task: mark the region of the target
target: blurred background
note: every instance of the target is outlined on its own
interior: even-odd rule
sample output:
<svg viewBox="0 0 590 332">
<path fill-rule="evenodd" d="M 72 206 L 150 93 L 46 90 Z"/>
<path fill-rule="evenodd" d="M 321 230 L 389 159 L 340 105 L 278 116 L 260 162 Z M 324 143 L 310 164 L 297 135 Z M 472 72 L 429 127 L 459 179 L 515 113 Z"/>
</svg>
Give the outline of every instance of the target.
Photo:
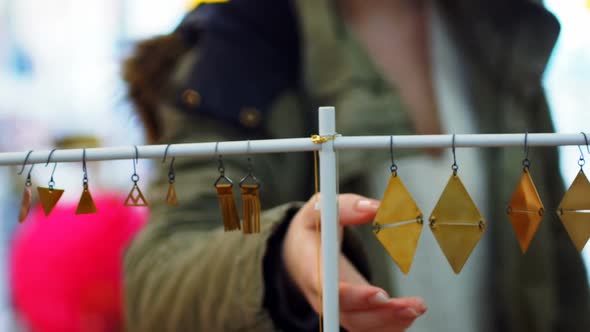
<svg viewBox="0 0 590 332">
<path fill-rule="evenodd" d="M 88 0 L 84 1 L 64 0 L 0 0 L 0 152 L 46 149 L 64 142 L 77 141 L 106 146 L 141 144 L 143 139 L 138 120 L 132 115 L 120 77 L 120 65 L 135 41 L 159 34 L 167 33 L 176 26 L 189 6 L 189 0 Z M 586 0 L 547 0 L 546 5 L 558 17 L 562 26 L 561 35 L 544 79 L 557 131 L 567 133 L 590 131 L 590 32 L 590 2 Z M 8 249 L 12 242 L 24 176 L 17 176 L 17 168 L 1 167 L 0 172 L 0 305 L 0 331 L 16 331 L 18 317 L 13 312 L 8 270 L 10 254 Z M 94 164 L 90 171 L 90 183 L 98 192 L 124 196 L 131 186 L 129 178 L 132 168 L 131 161 L 114 161 Z M 55 178 L 58 188 L 80 188 L 66 191 L 63 200 L 77 203 L 81 189 L 81 166 L 76 164 L 61 165 L 57 167 Z M 578 170 L 577 162 L 579 155 L 577 147 L 561 148 L 562 175 L 566 184 L 571 183 Z M 34 183 L 46 184 L 52 167 L 37 166 L 33 174 Z M 149 164 L 140 162 L 138 170 L 143 182 L 149 179 Z M 586 262 L 590 264 L 590 245 L 584 251 Z"/>
</svg>

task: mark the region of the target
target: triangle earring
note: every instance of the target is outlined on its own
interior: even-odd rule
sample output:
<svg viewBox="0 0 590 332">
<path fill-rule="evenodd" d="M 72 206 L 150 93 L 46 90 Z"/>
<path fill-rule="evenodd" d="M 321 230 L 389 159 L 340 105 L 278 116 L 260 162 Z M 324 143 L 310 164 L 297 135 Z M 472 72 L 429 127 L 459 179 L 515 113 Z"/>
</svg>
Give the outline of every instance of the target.
<svg viewBox="0 0 590 332">
<path fill-rule="evenodd" d="M 526 252 L 543 218 L 545 210 L 533 181 L 529 173 L 530 161 L 528 158 L 528 133 L 525 133 L 525 157 L 522 163 L 523 167 L 523 173 L 519 182 L 514 192 L 507 208 L 507 212 L 523 254 Z"/>
<path fill-rule="evenodd" d="M 585 162 L 582 150 L 578 145 L 581 154 L 578 163 L 581 169 L 565 194 L 558 208 L 557 213 L 577 250 L 581 252 L 588 241 L 590 237 L 590 199 L 590 183 L 583 170 Z M 588 144 L 588 140 L 585 133 L 583 133 L 588 151 L 590 154 L 590 148 Z"/>
<path fill-rule="evenodd" d="M 51 212 L 56 205 L 63 194 L 65 190 L 59 189 L 55 189 L 54 186 L 55 186 L 54 175 L 57 165 L 55 162 L 51 175 L 50 180 L 47 187 L 37 187 L 38 192 L 40 201 L 46 216 L 49 216 Z M 53 149 L 49 154 L 47 162 L 45 166 L 47 167 L 49 164 L 52 156 L 56 149 Z"/>
<path fill-rule="evenodd" d="M 83 149 L 82 165 L 83 167 L 83 191 L 81 196 L 75 213 L 76 215 L 83 214 L 89 214 L 96 213 L 97 209 L 89 189 L 86 162 L 86 149 Z"/>
<path fill-rule="evenodd" d="M 31 178 L 31 174 L 34 164 L 32 164 L 30 168 L 26 179 L 20 206 L 18 219 L 19 223 L 23 223 L 26 219 L 30 211 L 32 203 L 32 192 L 31 188 L 32 184 Z M 30 150 L 26 156 L 21 169 L 18 174 L 21 175 L 24 170 L 28 160 L 33 150 Z"/>
<path fill-rule="evenodd" d="M 250 141 L 248 141 L 247 153 L 248 155 L 247 159 L 248 163 L 248 173 L 245 177 L 241 179 L 239 184 L 242 197 L 243 227 L 243 233 L 247 234 L 260 233 L 260 219 L 261 207 L 259 191 L 260 187 L 260 181 L 253 175 L 252 168 L 253 170 L 252 163 L 249 151 L 250 149 Z"/>
<path fill-rule="evenodd" d="M 457 174 L 458 170 L 458 166 L 456 162 L 455 145 L 455 135 L 453 134 L 452 141 L 453 163 L 452 168 L 453 172 L 436 205 L 429 218 L 430 228 L 441 249 L 446 257 L 453 270 L 456 274 L 460 273 L 464 265 L 483 234 L 485 230 L 486 226 L 485 220 L 465 188 L 462 182 Z"/>
<path fill-rule="evenodd" d="M 414 258 L 423 226 L 423 214 L 401 180 L 397 173 L 397 166 L 394 161 L 393 152 L 393 136 L 390 137 L 391 171 L 391 175 L 373 224 L 373 232 L 403 273 L 408 274 Z"/>
<path fill-rule="evenodd" d="M 127 197 L 124 204 L 126 206 L 145 207 L 149 205 L 138 185 L 139 176 L 136 172 L 136 164 L 138 163 L 139 155 L 137 146 L 134 146 L 135 150 L 136 156 L 133 161 L 134 174 L 130 177 L 134 184 Z"/>
<path fill-rule="evenodd" d="M 174 167 L 175 157 L 173 157 L 169 167 L 168 178 L 169 185 L 166 196 L 166 204 L 170 206 L 178 206 L 175 184 L 175 174 Z M 162 163 L 166 162 L 168 151 L 171 145 L 169 143 L 165 150 L 163 159 Z"/>
<path fill-rule="evenodd" d="M 240 220 L 238 215 L 237 208 L 233 192 L 233 182 L 226 176 L 221 154 L 218 153 L 218 148 L 219 142 L 217 142 L 215 146 L 215 153 L 218 157 L 218 170 L 220 175 L 215 182 L 214 185 L 216 189 L 221 212 L 224 224 L 224 230 L 227 231 L 240 230 Z"/>
</svg>

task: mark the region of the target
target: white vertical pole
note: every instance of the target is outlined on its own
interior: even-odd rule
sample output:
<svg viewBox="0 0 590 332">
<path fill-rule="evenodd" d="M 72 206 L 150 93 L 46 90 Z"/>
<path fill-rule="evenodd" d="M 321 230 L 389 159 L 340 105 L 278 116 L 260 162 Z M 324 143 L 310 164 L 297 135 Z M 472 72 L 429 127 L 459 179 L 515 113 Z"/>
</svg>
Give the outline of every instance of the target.
<svg viewBox="0 0 590 332">
<path fill-rule="evenodd" d="M 323 144 L 319 153 L 320 166 L 321 240 L 322 261 L 323 313 L 324 317 L 323 330 L 326 332 L 339 332 L 338 262 L 339 256 L 338 231 L 337 178 L 337 166 L 333 140 L 329 140 Z M 319 136 L 331 136 L 336 134 L 335 125 L 335 111 L 334 107 L 320 107 L 319 112 Z"/>
</svg>

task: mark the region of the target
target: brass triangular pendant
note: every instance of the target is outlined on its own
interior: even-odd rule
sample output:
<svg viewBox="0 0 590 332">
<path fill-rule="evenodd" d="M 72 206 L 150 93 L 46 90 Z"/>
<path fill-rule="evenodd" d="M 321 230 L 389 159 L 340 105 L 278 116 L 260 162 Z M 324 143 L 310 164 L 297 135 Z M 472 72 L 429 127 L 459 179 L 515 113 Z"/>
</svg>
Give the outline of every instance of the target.
<svg viewBox="0 0 590 332">
<path fill-rule="evenodd" d="M 77 207 L 76 212 L 77 215 L 82 214 L 89 214 L 96 213 L 97 209 L 93 200 L 90 192 L 88 188 L 86 187 L 85 187 L 82 194 Z"/>
<path fill-rule="evenodd" d="M 401 180 L 398 175 L 392 175 L 389 181 L 373 224 L 375 235 L 404 274 L 408 274 L 411 267 L 422 229 L 423 219 L 422 213 Z"/>
<path fill-rule="evenodd" d="M 178 205 L 176 191 L 174 183 L 170 183 L 169 186 L 166 197 L 166 201 L 167 205 L 172 206 L 176 206 Z"/>
<path fill-rule="evenodd" d="M 19 214 L 19 223 L 23 223 L 27 217 L 29 213 L 32 203 L 32 192 L 30 186 L 25 186 L 23 193 L 22 198 Z"/>
<path fill-rule="evenodd" d="M 430 227 L 439 245 L 446 257 L 453 270 L 456 274 L 460 273 L 465 263 L 473 250 L 479 241 L 485 230 L 485 220 L 469 195 L 459 177 L 454 173 L 450 178 L 442 194 L 429 219 L 430 223 Z"/>
<path fill-rule="evenodd" d="M 507 213 L 511 222 L 512 226 L 520 245 L 522 252 L 526 252 L 537 230 L 544 215 L 544 207 L 529 172 L 527 168 L 524 168 L 521 178 L 513 194 L 507 209 Z"/>
<path fill-rule="evenodd" d="M 144 207 L 149 205 L 147 201 L 143 195 L 140 189 L 137 185 L 138 184 L 134 184 L 126 199 L 124 204 L 125 206 L 129 206 Z"/>
<path fill-rule="evenodd" d="M 65 190 L 46 188 L 42 187 L 38 187 L 39 198 L 45 214 L 47 216 L 49 216 L 51 212 L 56 205 L 63 194 Z"/>
<path fill-rule="evenodd" d="M 565 194 L 558 208 L 557 213 L 570 237 L 577 249 L 581 252 L 590 237 L 590 183 L 582 170 L 578 174 L 568 190 Z"/>
</svg>

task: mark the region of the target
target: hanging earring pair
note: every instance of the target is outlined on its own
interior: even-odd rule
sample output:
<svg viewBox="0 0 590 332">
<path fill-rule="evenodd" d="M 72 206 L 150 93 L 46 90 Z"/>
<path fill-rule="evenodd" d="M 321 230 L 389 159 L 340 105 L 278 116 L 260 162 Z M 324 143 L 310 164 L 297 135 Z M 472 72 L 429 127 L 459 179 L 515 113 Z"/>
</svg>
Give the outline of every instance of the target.
<svg viewBox="0 0 590 332">
<path fill-rule="evenodd" d="M 578 162 L 580 169 L 576 177 L 566 192 L 557 210 L 557 214 L 569 235 L 577 250 L 581 252 L 590 238 L 590 183 L 583 170 L 585 163 L 584 153 L 579 145 L 580 155 Z M 586 134 L 582 132 L 588 152 L 590 155 L 590 148 Z"/>
<path fill-rule="evenodd" d="M 241 179 L 239 184 L 242 197 L 243 225 L 243 231 L 245 234 L 260 233 L 260 213 L 261 207 L 259 197 L 260 184 L 257 178 L 253 174 L 253 169 L 251 159 L 249 155 L 250 143 L 248 140 L 248 173 L 245 177 Z M 218 151 L 219 141 L 215 146 L 215 153 L 218 157 L 218 170 L 220 174 L 214 185 L 216 189 L 224 224 L 224 231 L 240 230 L 240 220 L 238 215 L 237 208 L 233 193 L 233 182 L 225 174 L 225 168 L 223 164 L 222 156 Z"/>
</svg>

